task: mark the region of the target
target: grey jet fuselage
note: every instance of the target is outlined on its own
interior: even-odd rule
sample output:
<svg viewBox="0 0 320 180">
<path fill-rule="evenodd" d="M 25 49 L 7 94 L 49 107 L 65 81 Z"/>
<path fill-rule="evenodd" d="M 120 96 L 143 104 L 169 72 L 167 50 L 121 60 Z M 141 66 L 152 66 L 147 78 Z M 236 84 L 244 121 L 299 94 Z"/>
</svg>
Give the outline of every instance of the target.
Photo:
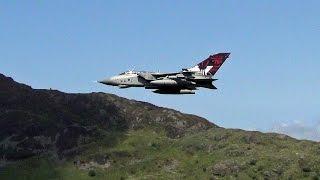
<svg viewBox="0 0 320 180">
<path fill-rule="evenodd" d="M 146 89 L 154 89 L 152 92 L 162 94 L 195 94 L 195 90 L 199 87 L 207 88 L 212 89 L 217 89 L 212 83 L 214 81 L 213 76 L 218 70 L 228 57 L 229 57 L 230 53 L 219 53 L 210 56 L 205 60 L 193 67 L 188 69 L 184 69 L 180 72 L 168 73 L 161 73 L 141 71 L 141 72 L 132 71 L 128 71 L 115 76 L 97 82 L 104 84 L 112 86 L 116 86 L 120 88 L 139 87 L 143 87 Z"/>
</svg>

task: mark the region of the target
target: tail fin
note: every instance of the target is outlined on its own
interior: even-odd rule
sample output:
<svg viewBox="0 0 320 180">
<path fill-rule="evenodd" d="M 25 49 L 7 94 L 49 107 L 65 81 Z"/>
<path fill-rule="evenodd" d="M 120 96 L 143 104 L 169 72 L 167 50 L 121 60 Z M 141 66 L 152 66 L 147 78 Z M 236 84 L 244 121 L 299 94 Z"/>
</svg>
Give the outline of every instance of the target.
<svg viewBox="0 0 320 180">
<path fill-rule="evenodd" d="M 219 69 L 228 57 L 229 57 L 230 53 L 220 53 L 212 55 L 211 55 L 206 59 L 200 63 L 196 66 L 188 70 L 193 71 L 199 71 L 203 73 L 203 75 L 214 75 Z"/>
</svg>

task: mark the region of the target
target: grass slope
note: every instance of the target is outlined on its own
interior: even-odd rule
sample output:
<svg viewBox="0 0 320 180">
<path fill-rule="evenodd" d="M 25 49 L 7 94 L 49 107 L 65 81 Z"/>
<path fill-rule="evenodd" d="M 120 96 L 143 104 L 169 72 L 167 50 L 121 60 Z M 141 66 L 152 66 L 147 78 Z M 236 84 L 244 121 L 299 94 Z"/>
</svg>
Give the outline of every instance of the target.
<svg viewBox="0 0 320 180">
<path fill-rule="evenodd" d="M 240 130 L 231 130 L 219 128 L 214 128 L 206 131 L 190 134 L 178 139 L 172 139 L 167 137 L 165 132 L 157 132 L 150 129 L 131 130 L 113 142 L 114 136 L 120 136 L 120 134 L 106 133 L 104 137 L 97 141 L 91 143 L 86 146 L 85 150 L 71 159 L 66 159 L 62 161 L 55 158 L 43 155 L 40 157 L 33 157 L 7 166 L 1 170 L 0 179 L 28 179 L 32 180 L 41 179 L 320 179 L 320 144 L 309 141 L 300 141 L 283 135 L 271 134 L 265 134 L 257 132 L 248 132 Z M 89 170 L 94 170 L 95 176 L 89 176 Z"/>
</svg>

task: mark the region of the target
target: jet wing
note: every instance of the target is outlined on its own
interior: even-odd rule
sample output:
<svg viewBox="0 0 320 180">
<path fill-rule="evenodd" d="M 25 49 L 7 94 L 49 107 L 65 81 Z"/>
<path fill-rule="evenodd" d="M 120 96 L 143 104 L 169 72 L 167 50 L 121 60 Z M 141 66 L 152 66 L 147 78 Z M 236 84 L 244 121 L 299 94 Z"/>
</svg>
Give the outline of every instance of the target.
<svg viewBox="0 0 320 180">
<path fill-rule="evenodd" d="M 176 75 L 181 73 L 177 72 L 174 72 L 176 73 L 151 73 L 151 75 L 157 78 L 158 77 L 162 77 Z"/>
<path fill-rule="evenodd" d="M 155 79 L 157 78 L 153 76 L 152 73 L 140 73 L 136 74 L 140 77 L 141 77 L 146 80 L 149 81 L 157 80 Z"/>
<path fill-rule="evenodd" d="M 161 77 L 175 75 L 181 74 L 186 75 L 190 75 L 194 72 L 186 71 L 180 71 L 182 72 L 167 73 L 151 73 L 153 76 L 157 77 Z"/>
<path fill-rule="evenodd" d="M 143 72 L 139 72 L 141 73 L 137 73 L 137 75 L 148 81 L 151 81 L 159 79 L 170 76 L 179 76 L 180 73 L 183 77 L 184 77 L 181 73 L 175 72 L 177 73 L 159 73 Z"/>
<path fill-rule="evenodd" d="M 187 79 L 191 77 L 192 72 L 177 72 L 173 73 L 152 73 L 151 75 L 157 79 L 160 79 L 166 77 L 170 79 Z"/>
</svg>

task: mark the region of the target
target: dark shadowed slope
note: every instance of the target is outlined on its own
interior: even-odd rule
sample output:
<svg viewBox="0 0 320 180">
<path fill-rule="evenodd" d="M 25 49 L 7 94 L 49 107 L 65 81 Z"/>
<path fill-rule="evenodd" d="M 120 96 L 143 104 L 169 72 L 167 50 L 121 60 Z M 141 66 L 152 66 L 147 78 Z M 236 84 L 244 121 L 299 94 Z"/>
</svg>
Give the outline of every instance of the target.
<svg viewBox="0 0 320 180">
<path fill-rule="evenodd" d="M 101 93 L 79 94 L 68 94 L 53 90 L 36 90 L 26 85 L 15 82 L 10 78 L 0 74 L 0 125 L 1 129 L 0 136 L 1 145 L 9 150 L 2 150 L 0 155 L 4 156 L 8 159 L 17 159 L 29 157 L 44 152 L 56 152 L 59 156 L 66 152 L 76 151 L 83 138 L 89 140 L 99 135 L 100 130 L 107 132 L 121 132 L 133 129 L 152 127 L 153 129 L 164 130 L 169 137 L 174 138 L 179 137 L 188 131 L 195 131 L 207 129 L 216 126 L 204 119 L 193 115 L 188 115 L 172 110 L 158 107 L 148 103 L 141 102 L 130 100 L 109 94 Z"/>
<path fill-rule="evenodd" d="M 200 117 L 184 114 L 170 109 L 158 107 L 151 104 L 122 98 L 114 95 L 102 93 L 78 94 L 68 94 L 53 90 L 36 90 L 26 85 L 17 83 L 10 78 L 0 74 L 0 179 L 146 179 L 320 179 L 320 144 L 315 142 L 298 140 L 284 135 L 221 128 Z"/>
</svg>

